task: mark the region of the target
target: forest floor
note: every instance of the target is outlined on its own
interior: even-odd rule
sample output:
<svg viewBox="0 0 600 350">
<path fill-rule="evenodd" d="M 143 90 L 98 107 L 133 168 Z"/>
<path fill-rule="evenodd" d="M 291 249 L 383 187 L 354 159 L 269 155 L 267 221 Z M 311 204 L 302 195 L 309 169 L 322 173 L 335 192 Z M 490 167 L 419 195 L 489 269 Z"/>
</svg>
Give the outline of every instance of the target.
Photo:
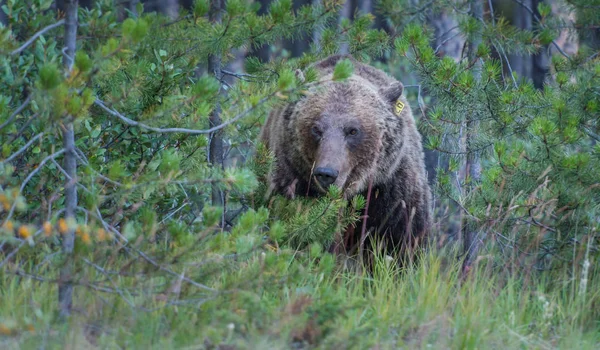
<svg viewBox="0 0 600 350">
<path fill-rule="evenodd" d="M 87 348 L 132 349 L 280 349 L 297 348 L 350 349 L 440 348 L 465 349 L 555 349 L 598 349 L 600 345 L 600 282 L 592 275 L 584 282 L 567 269 L 543 272 L 493 268 L 489 256 L 481 257 L 469 278 L 462 279 L 458 260 L 445 253 L 432 251 L 413 267 L 399 269 L 387 259 L 379 259 L 371 275 L 341 269 L 329 254 L 314 251 L 305 255 L 295 253 L 286 257 L 277 276 L 265 270 L 254 283 L 203 298 L 189 286 L 178 285 L 159 295 L 144 296 L 142 285 L 129 285 L 126 276 L 112 279 L 115 289 L 95 290 L 83 280 L 75 290 L 75 303 L 71 318 L 64 323 L 55 316 L 57 296 L 56 284 L 4 272 L 0 274 L 1 307 L 0 312 L 0 349 L 83 349 Z M 242 279 L 249 261 L 213 277 L 213 286 L 223 288 L 232 280 Z M 162 284 L 159 277 L 146 277 L 146 283 Z M 40 274 L 51 280 L 53 275 L 41 267 Z M 89 275 L 89 281 L 102 277 Z"/>
</svg>

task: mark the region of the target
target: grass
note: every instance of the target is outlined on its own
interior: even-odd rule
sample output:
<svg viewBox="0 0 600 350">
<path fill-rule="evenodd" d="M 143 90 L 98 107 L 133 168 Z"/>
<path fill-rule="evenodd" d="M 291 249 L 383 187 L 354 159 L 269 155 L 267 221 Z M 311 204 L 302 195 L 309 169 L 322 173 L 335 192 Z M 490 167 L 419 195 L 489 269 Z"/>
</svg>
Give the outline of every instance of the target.
<svg viewBox="0 0 600 350">
<path fill-rule="evenodd" d="M 571 267 L 560 271 L 510 274 L 481 261 L 467 280 L 461 278 L 459 262 L 450 253 L 437 251 L 426 253 L 420 264 L 401 270 L 386 259 L 377 259 L 373 274 L 368 275 L 341 269 L 332 256 L 313 246 L 309 252 L 277 251 L 257 251 L 241 261 L 223 263 L 203 281 L 221 292 L 209 296 L 184 283 L 177 284 L 165 276 L 146 272 L 142 277 L 115 276 L 110 284 L 122 292 L 102 292 L 82 286 L 76 287 L 75 313 L 67 323 L 59 322 L 55 316 L 57 293 L 56 284 L 14 275 L 10 266 L 0 274 L 1 307 L 0 314 L 0 347 L 8 349 L 59 348 L 129 348 L 155 349 L 174 348 L 267 349 L 307 348 L 342 349 L 450 348 L 455 349 L 516 348 L 550 349 L 558 348 L 597 349 L 600 345 L 600 283 L 595 275 L 589 276 L 586 293 L 580 292 L 580 279 L 572 277 Z M 88 281 L 100 280 L 107 277 L 94 269 L 83 270 Z M 49 264 L 46 269 L 38 267 L 38 274 L 50 280 L 56 276 Z M 199 271 L 207 268 L 187 268 L 188 275 L 200 280 Z M 143 294 L 143 290 L 162 290 L 163 292 Z"/>
</svg>

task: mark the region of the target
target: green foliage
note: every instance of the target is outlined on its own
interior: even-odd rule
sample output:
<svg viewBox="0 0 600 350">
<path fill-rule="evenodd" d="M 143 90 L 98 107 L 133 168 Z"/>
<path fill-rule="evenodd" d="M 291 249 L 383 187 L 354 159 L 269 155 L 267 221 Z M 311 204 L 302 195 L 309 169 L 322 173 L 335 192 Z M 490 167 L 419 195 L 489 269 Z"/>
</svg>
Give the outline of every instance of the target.
<svg viewBox="0 0 600 350">
<path fill-rule="evenodd" d="M 336 65 L 334 69 L 333 78 L 334 82 L 336 80 L 344 80 L 348 78 L 352 75 L 354 68 L 354 67 L 351 61 L 347 59 L 344 59 L 339 61 Z"/>
<path fill-rule="evenodd" d="M 61 82 L 61 78 L 60 73 L 58 67 L 54 64 L 48 64 L 41 67 L 39 73 L 39 81 L 43 89 L 47 90 L 51 90 L 57 87 Z"/>
<path fill-rule="evenodd" d="M 597 237 L 598 220 L 589 220 L 589 214 L 598 211 L 600 195 L 595 185 L 599 182 L 598 172 L 591 170 L 600 166 L 597 157 L 591 157 L 598 133 L 597 114 L 594 110 L 600 76 L 595 72 L 596 60 L 582 61 L 575 57 L 565 58 L 558 51 L 552 59 L 551 73 L 542 90 L 536 90 L 532 83 L 517 76 L 506 66 L 503 54 L 512 52 L 525 55 L 538 51 L 542 45 L 550 45 L 557 36 L 550 8 L 542 4 L 539 10 L 542 17 L 534 32 L 513 27 L 504 17 L 477 19 L 469 15 L 458 15 L 460 31 L 468 41 L 481 40 L 472 55 L 459 60 L 433 55 L 429 28 L 418 23 L 408 24 L 400 37 L 395 40 L 395 48 L 400 57 L 399 62 L 416 75 L 420 85 L 419 91 L 426 91 L 436 104 L 420 121 L 420 127 L 427 140 L 427 147 L 440 153 L 448 165 L 437 169 L 437 191 L 443 197 L 448 196 L 465 211 L 467 221 L 476 220 L 477 229 L 499 238 L 497 243 L 509 249 L 527 250 L 539 268 L 550 268 L 572 259 L 573 251 L 583 252 L 585 246 L 572 243 L 586 237 Z M 482 172 L 479 180 L 463 175 L 467 154 L 477 153 L 481 158 Z M 500 60 L 493 57 L 492 50 L 500 53 Z M 386 11 L 395 8 L 385 2 Z M 482 182 L 473 185 L 473 180 Z"/>
<path fill-rule="evenodd" d="M 503 348 L 563 346 L 598 348 L 598 286 L 597 276 L 600 145 L 598 125 L 600 65 L 593 41 L 568 58 L 559 53 L 551 58 L 550 75 L 541 90 L 507 69 L 507 54 L 528 55 L 553 47 L 564 24 L 545 3 L 538 6 L 539 17 L 530 31 L 519 29 L 500 16 L 478 20 L 469 15 L 469 4 L 437 0 L 422 8 L 410 1 L 378 0 L 377 12 L 395 33 L 373 28 L 375 15 L 362 13 L 337 21 L 343 1 L 327 0 L 297 9 L 291 0 L 273 1 L 262 15 L 254 2 L 227 0 L 221 24 L 208 21 L 209 1 L 195 0 L 191 15 L 173 20 L 137 7 L 137 15 L 115 8 L 115 0 L 96 1 L 92 9 L 79 9 L 77 50 L 70 73 L 63 65 L 63 28 L 53 27 L 16 53 L 35 33 L 57 22 L 52 0 L 3 1 L 8 26 L 0 28 L 0 265 L 3 307 L 0 311 L 0 344 L 13 348 L 74 347 L 141 348 L 225 347 L 254 348 Z M 359 196 L 346 200 L 335 186 L 324 197 L 287 199 L 269 195 L 268 178 L 275 156 L 257 142 L 259 127 L 270 110 L 300 97 L 307 84 L 319 84 L 313 63 L 343 48 L 361 62 L 385 58 L 381 66 L 400 78 L 420 108 L 413 108 L 429 149 L 448 155 L 440 161 L 436 183 L 436 203 L 454 202 L 463 214 L 435 221 L 463 220 L 486 233 L 487 250 L 481 252 L 470 279 L 461 280 L 455 252 L 432 251 L 418 264 L 399 269 L 388 256 L 376 254 L 368 275 L 359 263 L 326 253 L 334 241 L 359 224 L 366 199 Z M 448 57 L 432 45 L 434 33 L 425 21 L 442 10 L 458 19 L 452 34 L 478 44 L 461 59 Z M 75 288 L 74 312 L 67 325 L 55 318 L 57 282 L 65 283 L 58 271 L 70 257 L 60 251 L 63 236 L 75 231 L 72 277 Z M 241 51 L 271 45 L 273 60 L 264 63 L 252 56 L 243 61 L 244 71 L 227 71 L 223 77 L 204 72 L 208 58 L 220 57 L 224 67 Z M 600 20 L 588 1 L 569 0 L 580 28 L 595 28 Z M 321 40 L 300 57 L 291 58 L 279 43 L 311 36 L 318 27 Z M 78 199 L 75 219 L 65 220 L 64 189 L 76 182 Z M 466 157 L 476 152 L 481 158 L 481 179 L 462 177 Z M 212 164 L 208 161 L 216 135 L 224 140 L 226 164 Z M 333 79 L 342 81 L 353 74 L 352 62 L 342 59 L 334 69 Z M 74 125 L 75 152 L 64 149 L 62 135 L 67 125 Z M 78 168 L 74 179 L 64 170 L 66 157 L 75 157 Z M 216 133 L 207 133 L 215 114 L 224 122 Z M 212 196 L 223 195 L 226 206 L 212 206 Z M 295 70 L 302 69 L 305 79 L 297 79 Z"/>
</svg>

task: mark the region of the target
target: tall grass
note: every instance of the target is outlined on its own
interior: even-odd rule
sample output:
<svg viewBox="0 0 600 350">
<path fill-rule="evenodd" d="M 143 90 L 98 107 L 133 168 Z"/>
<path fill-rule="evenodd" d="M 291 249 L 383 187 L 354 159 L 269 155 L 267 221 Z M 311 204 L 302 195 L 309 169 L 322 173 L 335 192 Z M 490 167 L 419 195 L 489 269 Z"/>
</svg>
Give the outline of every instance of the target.
<svg viewBox="0 0 600 350">
<path fill-rule="evenodd" d="M 600 344 L 600 283 L 592 268 L 588 270 L 586 292 L 580 292 L 581 279 L 569 269 L 532 273 L 507 272 L 492 266 L 492 260 L 481 259 L 470 276 L 464 279 L 460 272 L 460 263 L 453 253 L 437 251 L 425 252 L 419 263 L 400 268 L 384 256 L 377 256 L 370 274 L 342 269 L 341 264 L 315 246 L 308 253 L 281 251 L 265 254 L 258 252 L 246 261 L 236 263 L 211 278 L 212 285 L 226 291 L 206 300 L 193 301 L 194 290 L 181 288 L 176 295 L 134 295 L 135 287 L 142 291 L 142 287 L 126 277 L 114 277 L 115 286 L 131 293 L 127 296 L 94 290 L 81 286 L 76 289 L 75 314 L 67 325 L 55 322 L 57 294 L 56 285 L 5 271 L 0 275 L 1 305 L 0 312 L 0 348 L 36 348 L 199 348 L 280 349 L 310 347 L 340 349 L 450 348 L 454 349 L 515 348 L 553 349 L 558 348 L 597 349 Z M 237 281 L 262 268 L 258 278 L 232 289 L 230 281 Z M 91 281 L 103 276 L 92 271 L 87 278 Z M 41 272 L 50 280 L 55 277 L 49 269 Z M 160 277 L 145 283 L 161 284 Z"/>
</svg>

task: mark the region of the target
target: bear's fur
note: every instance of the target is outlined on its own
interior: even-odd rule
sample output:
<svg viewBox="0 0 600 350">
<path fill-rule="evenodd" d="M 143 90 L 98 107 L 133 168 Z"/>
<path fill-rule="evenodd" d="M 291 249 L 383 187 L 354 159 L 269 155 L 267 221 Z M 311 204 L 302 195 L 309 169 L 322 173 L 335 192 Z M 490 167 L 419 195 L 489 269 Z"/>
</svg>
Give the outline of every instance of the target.
<svg viewBox="0 0 600 350">
<path fill-rule="evenodd" d="M 384 239 L 386 247 L 405 249 L 424 239 L 430 227 L 430 190 L 427 182 L 422 145 L 409 104 L 402 95 L 403 85 L 382 71 L 359 62 L 347 56 L 332 56 L 313 65 L 319 73 L 319 83 L 312 86 L 304 98 L 276 109 L 271 112 L 261 132 L 261 140 L 275 156 L 275 165 L 269 176 L 270 189 L 292 198 L 297 195 L 317 196 L 325 191 L 313 174 L 316 169 L 328 169 L 339 172 L 333 183 L 342 189 L 347 199 L 361 193 L 366 199 L 371 185 L 366 232 Z M 354 74 L 345 81 L 332 81 L 333 71 L 337 62 L 344 58 L 350 59 L 354 65 Z M 354 235 L 350 240 L 356 244 L 362 232 L 358 222 L 358 229 L 347 231 Z M 395 104 L 398 99 L 405 105 L 398 116 L 395 111 Z"/>
</svg>

